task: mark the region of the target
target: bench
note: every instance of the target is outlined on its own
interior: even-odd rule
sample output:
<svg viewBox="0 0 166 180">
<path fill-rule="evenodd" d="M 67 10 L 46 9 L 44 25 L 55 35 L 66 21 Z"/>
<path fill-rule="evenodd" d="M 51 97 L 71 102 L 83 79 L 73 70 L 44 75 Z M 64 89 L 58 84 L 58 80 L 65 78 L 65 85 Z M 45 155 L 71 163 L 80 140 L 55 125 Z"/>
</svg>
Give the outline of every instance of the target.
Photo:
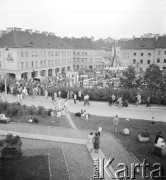
<svg viewBox="0 0 166 180">
<path fill-rule="evenodd" d="M 6 147 L 1 150 L 1 154 L 2 158 L 16 158 L 21 157 L 22 153 L 17 150 L 17 148 L 8 148 Z"/>
<path fill-rule="evenodd" d="M 140 142 L 148 142 L 149 140 L 149 138 L 147 137 L 142 137 L 140 133 L 138 136 L 139 143 Z"/>
<path fill-rule="evenodd" d="M 159 156 L 161 157 L 166 156 L 166 146 L 164 147 L 158 147 L 155 145 L 154 153 Z"/>
<path fill-rule="evenodd" d="M 0 123 L 2 123 L 6 124 L 10 122 L 10 117 L 6 117 L 5 114 L 0 114 Z"/>
</svg>

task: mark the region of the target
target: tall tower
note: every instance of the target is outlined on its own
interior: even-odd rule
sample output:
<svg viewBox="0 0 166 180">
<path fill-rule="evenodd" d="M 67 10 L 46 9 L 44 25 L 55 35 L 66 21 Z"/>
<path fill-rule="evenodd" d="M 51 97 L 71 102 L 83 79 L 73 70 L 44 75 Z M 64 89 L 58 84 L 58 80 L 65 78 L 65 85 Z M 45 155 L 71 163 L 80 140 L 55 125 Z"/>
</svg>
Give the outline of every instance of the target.
<svg viewBox="0 0 166 180">
<path fill-rule="evenodd" d="M 114 48 L 113 53 L 113 57 L 110 61 L 108 65 L 109 69 L 111 66 L 113 68 L 117 68 L 122 67 L 122 64 L 119 59 L 116 53 L 116 42 L 114 39 L 114 45 L 113 50 Z"/>
</svg>

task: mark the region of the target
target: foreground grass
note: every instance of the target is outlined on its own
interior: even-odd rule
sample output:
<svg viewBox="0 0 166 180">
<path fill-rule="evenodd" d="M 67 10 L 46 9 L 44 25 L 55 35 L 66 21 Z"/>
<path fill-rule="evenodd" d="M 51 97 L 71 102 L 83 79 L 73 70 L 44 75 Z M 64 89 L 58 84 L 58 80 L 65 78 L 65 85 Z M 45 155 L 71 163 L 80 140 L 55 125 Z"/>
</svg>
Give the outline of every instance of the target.
<svg viewBox="0 0 166 180">
<path fill-rule="evenodd" d="M 165 130 L 166 128 L 166 123 L 164 122 L 155 122 L 155 126 L 154 127 L 150 129 L 149 127 L 151 122 L 146 120 L 134 119 L 130 119 L 130 121 L 128 121 L 124 118 L 120 118 L 120 121 L 117 134 L 114 134 L 113 132 L 112 117 L 95 116 L 93 115 L 90 117 L 88 121 L 75 116 L 73 115 L 75 114 L 71 113 L 71 117 L 78 128 L 81 129 L 93 131 L 97 131 L 100 124 L 103 128 L 103 131 L 108 132 L 114 135 L 126 149 L 137 157 L 142 163 L 144 159 L 148 160 L 146 161 L 151 164 L 151 165 L 157 162 L 162 164 L 164 168 L 164 173 L 166 176 L 166 157 L 159 157 L 155 155 L 153 151 L 154 149 L 154 143 L 156 134 L 160 131 L 161 131 L 163 136 L 165 140 L 166 138 Z M 149 129 L 150 139 L 150 141 L 146 143 L 139 143 L 137 137 L 139 132 L 145 129 L 146 127 Z M 130 130 L 130 134 L 129 136 L 125 136 L 121 133 L 124 128 L 128 128 Z"/>
</svg>

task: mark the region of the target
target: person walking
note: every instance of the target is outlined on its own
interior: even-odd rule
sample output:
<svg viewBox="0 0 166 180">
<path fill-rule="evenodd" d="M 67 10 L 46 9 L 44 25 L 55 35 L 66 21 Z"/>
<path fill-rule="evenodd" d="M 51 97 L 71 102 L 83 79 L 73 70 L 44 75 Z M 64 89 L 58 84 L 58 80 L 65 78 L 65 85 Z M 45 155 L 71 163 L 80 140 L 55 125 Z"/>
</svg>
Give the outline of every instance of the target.
<svg viewBox="0 0 166 180">
<path fill-rule="evenodd" d="M 57 93 L 55 91 L 53 95 L 54 95 L 54 101 L 58 100 L 57 99 Z"/>
<path fill-rule="evenodd" d="M 65 100 L 65 106 L 64 104 L 65 110 L 67 113 L 68 111 L 68 99 Z"/>
<path fill-rule="evenodd" d="M 150 96 L 148 96 L 147 99 L 146 104 L 147 102 L 146 107 L 150 107 Z"/>
<path fill-rule="evenodd" d="M 46 88 L 45 90 L 45 97 L 47 100 L 48 96 L 48 92 Z"/>
<path fill-rule="evenodd" d="M 111 97 L 112 101 L 112 105 L 115 105 L 115 95 L 113 93 Z"/>
<path fill-rule="evenodd" d="M 100 135 L 99 137 L 98 132 L 96 132 L 94 138 L 94 145 L 95 153 L 98 153 L 98 151 L 100 147 Z"/>
<path fill-rule="evenodd" d="M 101 124 L 100 126 L 99 124 L 98 131 L 98 135 L 101 136 L 102 128 Z"/>
<path fill-rule="evenodd" d="M 81 90 L 79 90 L 78 93 L 78 98 L 80 102 L 81 100 Z"/>
<path fill-rule="evenodd" d="M 119 123 L 119 119 L 117 114 L 113 119 L 113 120 L 114 133 L 116 133 L 118 128 Z"/>
<path fill-rule="evenodd" d="M 122 97 L 119 97 L 118 101 L 117 99 L 118 103 L 118 107 L 121 108 L 122 108 Z"/>
<path fill-rule="evenodd" d="M 77 96 L 75 92 L 74 95 L 74 104 L 76 104 Z"/>
<path fill-rule="evenodd" d="M 141 95 L 138 93 L 136 97 L 137 101 L 136 102 L 136 108 L 141 102 Z"/>
<path fill-rule="evenodd" d="M 94 146 L 93 142 L 94 140 L 93 132 L 90 132 L 89 136 L 88 134 L 87 147 L 90 152 L 94 151 L 93 150 Z"/>
<path fill-rule="evenodd" d="M 58 110 L 61 110 L 62 109 L 61 102 L 61 98 L 59 98 L 58 101 Z"/>
<path fill-rule="evenodd" d="M 150 128 L 153 128 L 155 125 L 155 121 L 153 116 L 150 124 Z"/>
</svg>

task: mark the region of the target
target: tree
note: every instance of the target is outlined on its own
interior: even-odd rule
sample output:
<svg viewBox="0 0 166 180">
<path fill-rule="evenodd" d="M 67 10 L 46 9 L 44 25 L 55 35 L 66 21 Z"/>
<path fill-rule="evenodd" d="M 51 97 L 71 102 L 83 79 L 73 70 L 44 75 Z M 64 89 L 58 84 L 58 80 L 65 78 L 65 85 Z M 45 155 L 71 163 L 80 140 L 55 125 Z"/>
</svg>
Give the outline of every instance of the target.
<svg viewBox="0 0 166 180">
<path fill-rule="evenodd" d="M 120 77 L 120 81 L 123 86 L 126 87 L 130 88 L 134 87 L 135 79 L 136 75 L 135 77 L 135 68 L 132 66 L 127 66 L 129 67 L 122 72 L 122 76 Z"/>
<path fill-rule="evenodd" d="M 162 92 L 166 92 L 166 72 L 164 71 L 163 70 L 162 77 L 160 85 L 160 88 Z"/>
<path fill-rule="evenodd" d="M 160 66 L 154 65 L 156 64 L 151 64 L 146 70 L 144 78 L 145 82 L 147 85 L 147 87 L 148 89 L 153 91 L 158 90 L 160 89 L 162 77 L 162 72 L 159 67 Z"/>
</svg>

